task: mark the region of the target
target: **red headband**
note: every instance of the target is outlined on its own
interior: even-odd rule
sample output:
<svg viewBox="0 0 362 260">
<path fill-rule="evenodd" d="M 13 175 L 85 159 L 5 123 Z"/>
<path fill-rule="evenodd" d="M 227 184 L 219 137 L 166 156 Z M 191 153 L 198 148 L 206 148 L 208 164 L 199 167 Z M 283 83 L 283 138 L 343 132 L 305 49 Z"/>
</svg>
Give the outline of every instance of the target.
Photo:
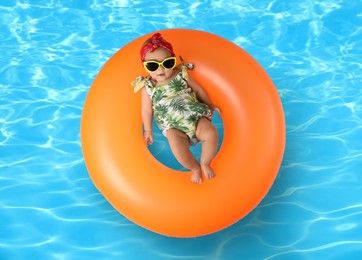
<svg viewBox="0 0 362 260">
<path fill-rule="evenodd" d="M 163 39 L 160 33 L 155 33 L 151 38 L 151 43 L 148 43 L 142 47 L 140 53 L 142 62 L 143 61 L 144 61 L 146 55 L 149 51 L 152 52 L 158 48 L 161 47 L 169 51 L 172 56 L 176 56 L 175 55 L 173 52 L 173 48 L 171 44 Z"/>
</svg>

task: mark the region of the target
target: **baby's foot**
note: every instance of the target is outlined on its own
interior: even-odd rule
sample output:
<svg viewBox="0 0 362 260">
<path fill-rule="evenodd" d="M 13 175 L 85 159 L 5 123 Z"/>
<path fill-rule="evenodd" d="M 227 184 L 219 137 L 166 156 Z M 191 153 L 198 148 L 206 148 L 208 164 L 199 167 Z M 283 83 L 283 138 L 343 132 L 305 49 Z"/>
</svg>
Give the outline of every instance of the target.
<svg viewBox="0 0 362 260">
<path fill-rule="evenodd" d="M 199 168 L 195 170 L 191 170 L 191 182 L 199 184 L 203 183 L 202 182 L 202 177 L 201 168 Z"/>
<path fill-rule="evenodd" d="M 211 165 L 202 164 L 204 165 L 201 165 L 203 172 L 206 178 L 207 179 L 209 180 L 215 177 L 216 176 L 214 170 L 209 166 Z"/>
</svg>

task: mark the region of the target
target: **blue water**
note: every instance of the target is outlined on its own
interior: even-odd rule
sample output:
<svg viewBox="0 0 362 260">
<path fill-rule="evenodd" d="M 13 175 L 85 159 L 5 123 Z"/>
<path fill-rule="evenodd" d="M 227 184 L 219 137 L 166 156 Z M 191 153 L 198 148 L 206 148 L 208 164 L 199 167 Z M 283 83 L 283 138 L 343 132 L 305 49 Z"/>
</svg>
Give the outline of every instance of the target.
<svg viewBox="0 0 362 260">
<path fill-rule="evenodd" d="M 304 259 L 362 259 L 362 88 L 362 2 L 358 0 L 291 1 L 275 0 L 164 1 L 92 0 L 65 1 L 57 0 L 0 0 L 0 230 L 0 259 Z M 79 128 L 82 109 L 90 85 L 105 62 L 122 46 L 143 34 L 162 29 L 175 27 L 198 29 L 219 35 L 237 44 L 251 54 L 267 71 L 279 92 L 285 113 L 287 136 L 285 155 L 278 175 L 269 193 L 256 209 L 243 219 L 225 230 L 207 236 L 189 239 L 168 238 L 148 231 L 132 223 L 115 211 L 97 190 L 90 179 L 82 157 Z"/>
</svg>

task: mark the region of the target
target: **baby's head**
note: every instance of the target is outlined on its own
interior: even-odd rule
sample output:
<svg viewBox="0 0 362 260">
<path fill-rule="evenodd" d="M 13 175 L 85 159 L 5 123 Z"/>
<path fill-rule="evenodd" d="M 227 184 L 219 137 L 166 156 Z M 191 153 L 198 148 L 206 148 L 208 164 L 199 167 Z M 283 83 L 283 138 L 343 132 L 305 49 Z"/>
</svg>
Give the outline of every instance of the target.
<svg viewBox="0 0 362 260">
<path fill-rule="evenodd" d="M 170 56 L 175 56 L 172 45 L 170 43 L 163 39 L 160 33 L 155 33 L 152 37 L 147 40 L 146 40 L 141 49 L 140 53 L 142 62 L 146 61 L 147 57 L 147 54 L 151 53 L 160 48 L 161 48 L 167 51 Z"/>
<path fill-rule="evenodd" d="M 142 62 L 145 68 L 152 78 L 158 81 L 164 81 L 170 78 L 173 73 L 172 69 L 176 66 L 176 58 L 171 44 L 162 38 L 160 33 L 155 33 L 152 37 L 145 42 L 142 47 L 140 53 Z"/>
</svg>

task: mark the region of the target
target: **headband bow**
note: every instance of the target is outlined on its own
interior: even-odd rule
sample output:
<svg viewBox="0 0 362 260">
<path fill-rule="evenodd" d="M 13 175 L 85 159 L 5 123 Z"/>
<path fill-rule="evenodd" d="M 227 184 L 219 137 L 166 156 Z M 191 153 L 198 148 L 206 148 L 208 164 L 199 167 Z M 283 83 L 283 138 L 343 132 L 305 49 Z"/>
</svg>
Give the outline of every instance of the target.
<svg viewBox="0 0 362 260">
<path fill-rule="evenodd" d="M 161 47 L 169 51 L 172 56 L 176 56 L 175 55 L 173 52 L 173 48 L 171 44 L 163 39 L 160 33 L 155 33 L 151 38 L 151 43 L 148 43 L 142 47 L 140 53 L 142 62 L 143 61 L 144 61 L 146 55 L 149 51 L 152 52 L 158 48 Z"/>
</svg>

